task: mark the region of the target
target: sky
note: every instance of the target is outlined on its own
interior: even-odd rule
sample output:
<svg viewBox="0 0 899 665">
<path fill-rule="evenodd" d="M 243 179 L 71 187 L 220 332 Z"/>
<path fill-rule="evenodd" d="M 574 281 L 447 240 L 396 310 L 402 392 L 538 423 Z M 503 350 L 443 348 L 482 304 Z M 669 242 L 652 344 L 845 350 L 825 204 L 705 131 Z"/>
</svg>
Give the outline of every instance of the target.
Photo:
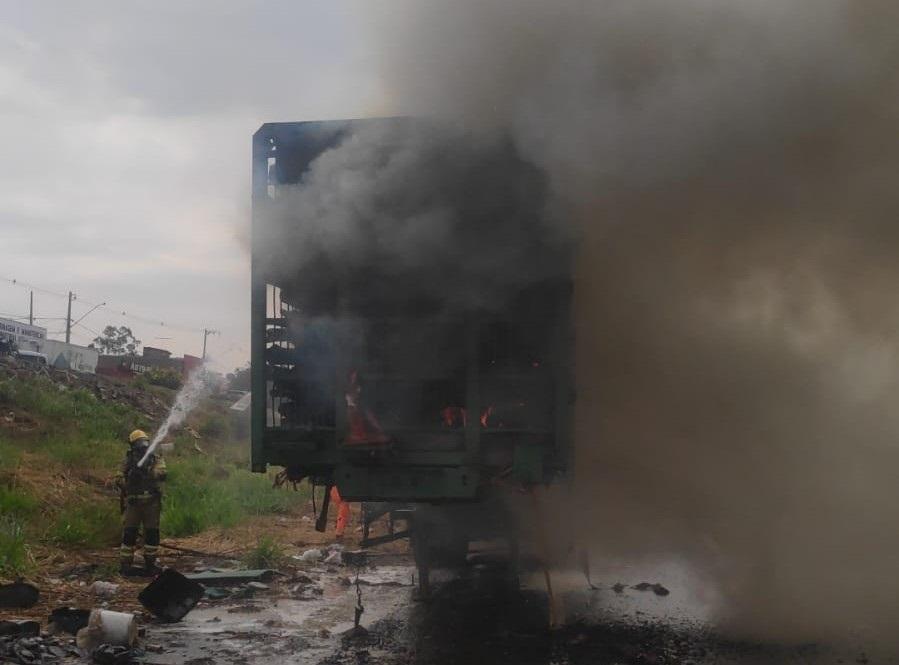
<svg viewBox="0 0 899 665">
<path fill-rule="evenodd" d="M 73 320 L 88 314 L 72 331 L 72 342 L 85 345 L 106 325 L 128 325 L 145 345 L 200 355 L 205 327 L 222 332 L 209 338 L 209 356 L 219 370 L 231 370 L 249 358 L 249 192 L 251 135 L 264 122 L 373 116 L 387 111 L 377 73 L 378 55 L 360 13 L 349 0 L 214 1 L 66 1 L 0 0 L 0 142 L 5 150 L 0 165 L 0 316 L 27 317 L 30 286 L 35 286 L 34 313 L 52 338 L 63 339 L 67 291 L 74 291 Z"/>
</svg>

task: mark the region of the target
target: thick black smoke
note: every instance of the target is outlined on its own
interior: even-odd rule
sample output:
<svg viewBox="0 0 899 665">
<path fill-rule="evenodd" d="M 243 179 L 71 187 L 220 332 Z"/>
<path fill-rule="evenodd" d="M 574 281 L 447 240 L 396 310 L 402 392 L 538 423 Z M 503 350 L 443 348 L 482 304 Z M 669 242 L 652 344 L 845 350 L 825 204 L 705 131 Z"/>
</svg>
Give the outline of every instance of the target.
<svg viewBox="0 0 899 665">
<path fill-rule="evenodd" d="M 333 283 L 361 299 L 350 307 L 361 310 L 374 288 L 383 300 L 429 303 L 438 293 L 459 307 L 490 306 L 521 285 L 557 273 L 556 249 L 578 239 L 578 434 L 573 509 L 556 537 L 563 551 L 574 533 L 608 555 L 684 559 L 716 581 L 724 597 L 720 618 L 736 632 L 804 638 L 842 637 L 848 626 L 887 636 L 899 617 L 897 471 L 899 467 L 899 345 L 899 263 L 896 3 L 872 0 L 604 0 L 459 0 L 445 3 L 392 2 L 371 18 L 383 57 L 383 80 L 398 113 L 429 116 L 427 126 L 389 123 L 364 131 L 318 159 L 304 181 L 281 199 L 280 218 L 296 231 L 296 243 L 269 248 L 279 263 L 304 266 L 301 284 Z"/>
<path fill-rule="evenodd" d="M 315 158 L 298 184 L 282 188 L 263 229 L 272 235 L 261 243 L 261 253 L 272 258 L 269 265 L 292 281 L 284 291 L 301 302 L 309 315 L 374 311 L 384 314 L 394 311 L 442 312 L 501 308 L 522 286 L 565 274 L 569 268 L 562 258 L 571 233 L 548 221 L 545 175 L 521 159 L 508 139 L 501 137 L 486 141 L 461 127 L 433 121 L 401 119 L 378 121 L 357 127 L 333 148 Z"/>
<path fill-rule="evenodd" d="M 893 573 L 899 553 L 899 494 L 895 480 L 899 459 L 897 328 L 899 149 L 897 142 L 897 5 L 863 0 L 607 0 L 602 2 L 473 0 L 448 3 L 404 3 L 373 18 L 383 50 L 385 82 L 402 109 L 458 120 L 488 140 L 503 136 L 548 179 L 552 221 L 582 235 L 577 287 L 579 412 L 575 501 L 554 514 L 571 514 L 556 538 L 591 534 L 599 551 L 636 558 L 648 556 L 685 559 L 717 582 L 724 596 L 721 618 L 736 632 L 803 638 L 837 638 L 856 628 L 887 636 L 899 615 L 899 585 Z"/>
</svg>

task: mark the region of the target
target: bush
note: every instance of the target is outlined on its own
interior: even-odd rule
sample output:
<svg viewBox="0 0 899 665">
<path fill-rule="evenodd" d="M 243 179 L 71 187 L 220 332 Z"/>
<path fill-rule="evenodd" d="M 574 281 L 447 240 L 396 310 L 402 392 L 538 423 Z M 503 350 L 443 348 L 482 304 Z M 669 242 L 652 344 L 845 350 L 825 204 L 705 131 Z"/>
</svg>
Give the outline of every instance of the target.
<svg viewBox="0 0 899 665">
<path fill-rule="evenodd" d="M 166 368 L 151 368 L 142 374 L 148 383 L 152 385 L 162 386 L 170 389 L 177 390 L 182 386 L 182 377 L 180 373 L 175 370 Z"/>
<path fill-rule="evenodd" d="M 4 515 L 0 517 L 0 573 L 11 576 L 16 576 L 24 573 L 29 567 L 29 551 L 25 539 L 24 529 L 20 520 L 14 516 Z"/>
<path fill-rule="evenodd" d="M 245 554 L 242 560 L 247 568 L 256 569 L 260 569 L 277 568 L 283 563 L 286 557 L 286 553 L 279 543 L 269 536 L 262 536 L 255 547 Z"/>
<path fill-rule="evenodd" d="M 120 534 L 120 518 L 118 512 L 111 502 L 97 502 L 97 503 L 78 505 L 66 508 L 56 515 L 47 532 L 47 539 L 61 546 L 73 548 L 84 547 L 101 547 L 112 546 L 119 542 Z"/>
</svg>

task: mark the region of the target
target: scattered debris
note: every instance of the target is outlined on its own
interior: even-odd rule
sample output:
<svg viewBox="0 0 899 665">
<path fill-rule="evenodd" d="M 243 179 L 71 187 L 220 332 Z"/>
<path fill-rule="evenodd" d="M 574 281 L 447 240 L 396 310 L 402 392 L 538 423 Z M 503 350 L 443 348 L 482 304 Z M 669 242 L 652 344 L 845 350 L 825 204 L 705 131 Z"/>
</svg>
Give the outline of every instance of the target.
<svg viewBox="0 0 899 665">
<path fill-rule="evenodd" d="M 14 582 L 0 585 L 0 607 L 7 608 L 17 608 L 26 609 L 35 605 L 38 601 L 40 596 L 39 589 L 34 585 L 24 582 Z"/>
<path fill-rule="evenodd" d="M 316 562 L 321 560 L 324 555 L 320 549 L 310 549 L 303 552 L 303 554 L 299 556 L 295 555 L 291 558 L 305 562 Z"/>
<path fill-rule="evenodd" d="M 205 552 L 169 543 L 163 542 L 159 545 L 166 549 L 180 552 L 191 555 L 212 558 L 230 558 L 234 555 L 234 550 L 218 553 Z"/>
<path fill-rule="evenodd" d="M 211 582 L 215 582 L 220 584 L 237 583 L 245 583 L 251 581 L 256 581 L 269 582 L 277 575 L 281 574 L 274 570 L 270 569 L 241 570 L 231 569 L 220 569 L 217 568 L 198 573 L 185 574 L 184 578 L 202 583 Z"/>
<path fill-rule="evenodd" d="M 643 591 L 652 590 L 655 595 L 660 596 L 666 596 L 670 594 L 670 591 L 665 587 L 659 583 L 652 584 L 647 582 L 642 582 L 638 584 L 630 587 L 638 591 Z"/>
<path fill-rule="evenodd" d="M 94 649 L 91 654 L 93 662 L 99 665 L 128 665 L 138 662 L 138 658 L 144 654 L 139 650 L 133 649 L 122 646 L 116 646 L 108 644 L 103 644 Z"/>
<path fill-rule="evenodd" d="M 10 636 L 21 637 L 33 637 L 40 635 L 40 623 L 36 621 L 18 621 L 0 620 L 0 637 L 6 637 Z"/>
<path fill-rule="evenodd" d="M 204 596 L 206 599 L 213 600 L 220 600 L 231 596 L 231 591 L 222 587 L 205 587 Z"/>
<path fill-rule="evenodd" d="M 71 649 L 64 648 L 56 638 L 48 637 L 42 637 L 38 635 L 9 635 L 0 637 L 0 663 L 13 663 L 21 665 L 41 665 L 58 662 L 70 655 L 78 655 Z M 23 622 L 27 623 L 38 623 L 36 622 Z"/>
<path fill-rule="evenodd" d="M 342 553 L 343 563 L 348 566 L 353 567 L 361 567 L 367 564 L 368 558 L 368 553 L 363 550 L 355 550 L 353 551 L 345 551 Z"/>
<path fill-rule="evenodd" d="M 251 589 L 255 591 L 262 591 L 270 589 L 269 585 L 260 582 L 252 581 L 245 585 L 245 588 Z"/>
<path fill-rule="evenodd" d="M 118 584 L 97 580 L 90 587 L 91 591 L 98 597 L 108 599 L 113 597 L 117 592 L 119 588 Z"/>
<path fill-rule="evenodd" d="M 324 559 L 323 563 L 327 565 L 343 565 L 342 551 L 333 551 L 328 554 L 328 556 Z"/>
<path fill-rule="evenodd" d="M 67 607 L 60 607 L 53 610 L 48 619 L 48 631 L 52 634 L 62 632 L 74 635 L 81 629 L 87 626 L 90 615 L 90 610 Z"/>
<path fill-rule="evenodd" d="M 240 605 L 227 609 L 227 613 L 237 613 L 241 614 L 248 613 L 255 613 L 263 611 L 264 608 L 258 605 L 248 603 L 246 604 Z"/>
<path fill-rule="evenodd" d="M 617 594 L 622 594 L 625 589 L 627 588 L 625 584 L 618 582 L 612 586 L 612 590 Z"/>
<path fill-rule="evenodd" d="M 141 603 L 145 607 L 157 617 L 166 622 L 178 622 L 195 607 L 204 594 L 205 590 L 202 584 L 170 568 L 165 570 L 140 592 L 138 599 Z"/>
</svg>

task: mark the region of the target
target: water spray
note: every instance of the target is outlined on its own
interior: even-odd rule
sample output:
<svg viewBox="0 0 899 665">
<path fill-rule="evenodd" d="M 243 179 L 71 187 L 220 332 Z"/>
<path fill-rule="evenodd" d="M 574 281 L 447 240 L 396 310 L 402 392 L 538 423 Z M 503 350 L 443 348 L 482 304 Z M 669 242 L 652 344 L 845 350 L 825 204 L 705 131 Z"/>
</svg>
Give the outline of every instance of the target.
<svg viewBox="0 0 899 665">
<path fill-rule="evenodd" d="M 202 397 L 208 394 L 210 388 L 209 375 L 206 371 L 204 366 L 200 366 L 191 373 L 186 382 L 176 396 L 175 401 L 165 420 L 154 436 L 146 452 L 137 464 L 138 469 L 142 467 L 171 429 L 181 424 L 189 413 L 196 407 Z"/>
</svg>

